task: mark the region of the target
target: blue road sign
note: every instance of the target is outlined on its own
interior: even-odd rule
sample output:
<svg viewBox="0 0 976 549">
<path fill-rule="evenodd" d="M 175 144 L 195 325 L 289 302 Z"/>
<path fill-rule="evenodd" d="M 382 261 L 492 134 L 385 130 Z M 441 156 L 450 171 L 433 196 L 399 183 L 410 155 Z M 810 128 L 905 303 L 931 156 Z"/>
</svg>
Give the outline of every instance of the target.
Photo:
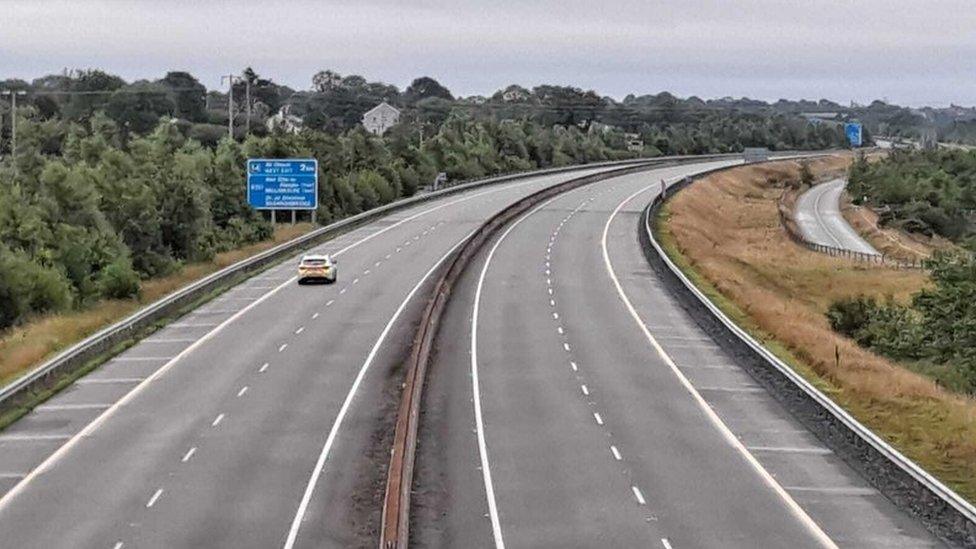
<svg viewBox="0 0 976 549">
<path fill-rule="evenodd" d="M 862 125 L 858 123 L 847 123 L 845 126 L 845 133 L 849 142 L 852 147 L 860 147 L 862 144 Z"/>
<path fill-rule="evenodd" d="M 257 209 L 315 209 L 318 204 L 318 178 L 317 159 L 247 159 L 247 196 L 249 205 Z"/>
</svg>

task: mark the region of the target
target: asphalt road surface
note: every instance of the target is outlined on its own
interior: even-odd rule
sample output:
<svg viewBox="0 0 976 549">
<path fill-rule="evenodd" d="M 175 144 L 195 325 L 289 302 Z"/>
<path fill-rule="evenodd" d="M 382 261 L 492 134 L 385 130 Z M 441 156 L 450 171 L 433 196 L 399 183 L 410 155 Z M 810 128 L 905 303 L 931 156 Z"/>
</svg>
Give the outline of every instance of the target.
<svg viewBox="0 0 976 549">
<path fill-rule="evenodd" d="M 411 532 L 417 547 L 744 547 L 931 547 L 940 542 L 868 484 L 794 419 L 693 321 L 647 264 L 637 240 L 640 212 L 659 188 L 659 181 L 711 167 L 715 163 L 668 168 L 608 180 L 560 195 L 517 220 L 485 248 L 455 288 L 439 335 L 437 357 L 429 373 L 420 433 Z"/>
<path fill-rule="evenodd" d="M 813 186 L 799 197 L 796 207 L 796 220 L 805 239 L 814 243 L 866 254 L 879 255 L 878 251 L 861 237 L 845 220 L 840 210 L 840 199 L 847 181 L 841 179 L 837 179 Z"/>
<path fill-rule="evenodd" d="M 488 216 L 532 191 L 593 171 L 589 169 L 560 175 L 540 176 L 442 198 L 384 218 L 318 247 L 315 251 L 333 254 L 339 261 L 336 285 L 296 285 L 297 257 L 243 283 L 117 356 L 0 434 L 0 546 L 5 548 L 310 547 L 374 546 L 384 477 L 388 460 L 390 421 L 395 410 L 399 364 L 413 336 L 411 320 L 423 305 L 422 293 L 434 267 Z"/>
</svg>

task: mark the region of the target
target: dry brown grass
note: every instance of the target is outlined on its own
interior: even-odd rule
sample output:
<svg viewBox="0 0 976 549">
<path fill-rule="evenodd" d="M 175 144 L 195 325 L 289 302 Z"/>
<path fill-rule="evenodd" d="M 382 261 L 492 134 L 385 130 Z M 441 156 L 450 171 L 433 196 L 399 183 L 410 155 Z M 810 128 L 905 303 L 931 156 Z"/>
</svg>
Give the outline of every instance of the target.
<svg viewBox="0 0 976 549">
<path fill-rule="evenodd" d="M 312 229 L 311 223 L 277 226 L 273 239 L 219 254 L 212 261 L 188 264 L 172 275 L 142 282 L 140 299 L 101 301 L 83 310 L 39 316 L 19 326 L 4 332 L 0 338 L 0 385 L 7 383 L 40 364 L 50 356 L 130 314 L 139 308 L 179 289 L 215 271 L 305 233 Z"/>
<path fill-rule="evenodd" d="M 703 283 L 728 313 L 824 390 L 861 421 L 970 500 L 976 500 L 976 401 L 946 392 L 929 379 L 867 351 L 832 331 L 824 315 L 830 303 L 842 297 L 863 294 L 904 300 L 928 283 L 927 276 L 919 272 L 894 270 L 821 255 L 794 244 L 786 236 L 778 220 L 777 201 L 784 189 L 768 182 L 798 177 L 798 164 L 787 161 L 720 172 L 683 190 L 669 203 L 661 226 L 664 243 L 696 280 Z M 816 175 L 843 168 L 849 159 L 836 157 L 814 162 L 811 167 Z M 835 362 L 835 348 L 840 354 L 840 363 Z"/>
</svg>

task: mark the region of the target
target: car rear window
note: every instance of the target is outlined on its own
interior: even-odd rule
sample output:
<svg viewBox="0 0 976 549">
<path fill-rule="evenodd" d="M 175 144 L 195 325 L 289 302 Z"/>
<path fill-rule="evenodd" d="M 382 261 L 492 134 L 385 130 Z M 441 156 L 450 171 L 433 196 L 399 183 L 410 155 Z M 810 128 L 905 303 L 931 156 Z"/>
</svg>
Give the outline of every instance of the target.
<svg viewBox="0 0 976 549">
<path fill-rule="evenodd" d="M 322 259 L 307 259 L 302 261 L 302 264 L 306 266 L 322 266 L 326 264 L 326 260 Z"/>
</svg>

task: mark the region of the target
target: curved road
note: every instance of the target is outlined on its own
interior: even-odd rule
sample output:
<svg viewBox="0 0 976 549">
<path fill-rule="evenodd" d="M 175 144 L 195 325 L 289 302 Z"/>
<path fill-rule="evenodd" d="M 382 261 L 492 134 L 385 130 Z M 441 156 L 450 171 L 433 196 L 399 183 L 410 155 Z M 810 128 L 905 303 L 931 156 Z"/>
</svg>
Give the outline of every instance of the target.
<svg viewBox="0 0 976 549">
<path fill-rule="evenodd" d="M 412 337 L 411 319 L 423 305 L 422 293 L 436 265 L 488 216 L 529 193 L 592 170 L 533 177 L 442 198 L 384 218 L 316 248 L 339 259 L 339 281 L 334 285 L 298 286 L 293 279 L 297 257 L 243 283 L 115 357 L 0 434 L 0 546 L 21 548 L 240 547 L 342 547 L 375 545 L 383 478 L 386 468 L 400 374 L 397 369 Z"/>
<path fill-rule="evenodd" d="M 840 200 L 847 182 L 842 179 L 837 179 L 820 184 L 815 185 L 801 195 L 797 201 L 795 214 L 797 223 L 803 236 L 809 242 L 871 255 L 879 255 L 878 251 L 860 236 L 845 220 L 840 210 Z"/>
<path fill-rule="evenodd" d="M 675 178 L 715 165 L 699 164 L 619 177 L 560 195 L 523 216 L 486 247 L 455 288 L 439 336 L 437 357 L 430 370 L 420 431 L 411 533 L 418 546 L 511 547 L 931 547 L 940 543 L 864 481 L 799 423 L 694 322 L 645 262 L 637 237 L 640 214 L 664 178 Z"/>
</svg>

